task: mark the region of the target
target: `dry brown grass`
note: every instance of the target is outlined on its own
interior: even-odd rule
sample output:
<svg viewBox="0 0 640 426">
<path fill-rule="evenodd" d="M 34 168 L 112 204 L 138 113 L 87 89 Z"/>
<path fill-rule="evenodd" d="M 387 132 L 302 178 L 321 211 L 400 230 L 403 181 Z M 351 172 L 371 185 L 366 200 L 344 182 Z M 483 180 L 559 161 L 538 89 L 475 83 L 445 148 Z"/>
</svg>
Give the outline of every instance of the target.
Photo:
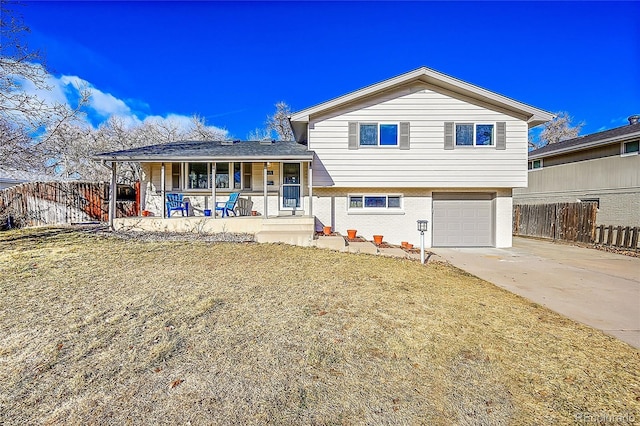
<svg viewBox="0 0 640 426">
<path fill-rule="evenodd" d="M 381 424 L 572 424 L 580 413 L 619 415 L 624 420 L 640 420 L 640 353 L 624 343 L 562 317 L 445 264 L 422 265 L 412 261 L 277 245 L 188 242 L 142 242 L 101 237 L 67 230 L 39 229 L 0 233 L 0 423 L 11 424 Z"/>
</svg>

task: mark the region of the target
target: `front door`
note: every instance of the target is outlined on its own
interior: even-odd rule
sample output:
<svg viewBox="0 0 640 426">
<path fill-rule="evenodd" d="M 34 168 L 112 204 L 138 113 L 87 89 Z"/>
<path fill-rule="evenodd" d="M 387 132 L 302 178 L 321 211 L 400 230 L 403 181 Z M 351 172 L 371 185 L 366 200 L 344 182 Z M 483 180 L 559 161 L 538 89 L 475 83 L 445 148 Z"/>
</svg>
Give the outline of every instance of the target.
<svg viewBox="0 0 640 426">
<path fill-rule="evenodd" d="M 301 170 L 300 163 L 282 163 L 282 196 L 281 209 L 288 210 L 293 210 L 301 208 Z"/>
</svg>

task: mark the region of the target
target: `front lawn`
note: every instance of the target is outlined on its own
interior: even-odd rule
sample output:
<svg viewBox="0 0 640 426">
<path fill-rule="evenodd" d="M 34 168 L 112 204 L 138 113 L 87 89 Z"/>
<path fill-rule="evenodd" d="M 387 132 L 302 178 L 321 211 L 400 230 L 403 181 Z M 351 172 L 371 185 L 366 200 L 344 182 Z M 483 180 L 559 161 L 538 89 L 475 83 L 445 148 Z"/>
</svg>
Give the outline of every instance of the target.
<svg viewBox="0 0 640 426">
<path fill-rule="evenodd" d="M 356 255 L 282 245 L 188 241 L 139 241 L 100 236 L 86 231 L 46 229 L 0 232 L 0 424 L 418 424 L 440 425 L 457 424 L 571 424 L 587 416 L 612 415 L 622 424 L 640 421 L 640 352 L 600 332 L 567 319 L 447 265 L 365 255 Z"/>
</svg>

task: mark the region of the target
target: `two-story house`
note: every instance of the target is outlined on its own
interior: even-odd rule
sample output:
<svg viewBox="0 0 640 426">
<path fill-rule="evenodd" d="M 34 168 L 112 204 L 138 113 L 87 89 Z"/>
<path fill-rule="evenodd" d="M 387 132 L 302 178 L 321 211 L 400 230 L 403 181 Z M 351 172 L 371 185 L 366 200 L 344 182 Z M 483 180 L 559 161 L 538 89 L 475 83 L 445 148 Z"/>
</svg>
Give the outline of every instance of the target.
<svg viewBox="0 0 640 426">
<path fill-rule="evenodd" d="M 514 200 L 519 204 L 537 204 L 567 202 L 596 202 L 598 206 L 596 221 L 597 225 L 630 226 L 640 226 L 640 158 L 639 154 L 640 132 L 639 115 L 631 115 L 627 125 L 551 144 L 529 152 L 529 187 L 514 189 Z"/>
<path fill-rule="evenodd" d="M 312 226 L 327 225 L 344 234 L 347 229 L 356 229 L 358 234 L 370 239 L 375 234 L 384 235 L 384 240 L 396 244 L 402 241 L 417 242 L 416 221 L 427 219 L 430 225 L 426 237 L 428 246 L 511 246 L 512 189 L 527 186 L 527 151 L 528 129 L 553 119 L 552 114 L 430 69 L 423 67 L 292 114 L 290 118 L 296 141 L 280 142 L 182 142 L 103 154 L 95 157 L 114 166 L 121 161 L 140 161 L 143 166 L 144 175 L 142 203 L 145 208 L 165 218 L 164 201 L 166 192 L 180 192 L 189 196 L 194 215 L 212 206 L 213 200 L 222 201 L 232 192 L 239 192 L 250 201 L 264 222 L 277 217 L 297 215 L 314 219 Z"/>
</svg>

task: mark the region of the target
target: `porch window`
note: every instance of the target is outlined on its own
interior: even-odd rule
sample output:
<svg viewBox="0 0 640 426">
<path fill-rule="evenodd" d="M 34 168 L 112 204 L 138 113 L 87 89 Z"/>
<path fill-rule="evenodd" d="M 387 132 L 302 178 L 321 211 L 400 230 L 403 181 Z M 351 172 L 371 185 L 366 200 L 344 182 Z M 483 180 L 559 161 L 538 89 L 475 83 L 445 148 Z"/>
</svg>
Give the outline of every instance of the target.
<svg viewBox="0 0 640 426">
<path fill-rule="evenodd" d="M 223 162 L 215 164 L 215 180 L 213 176 L 213 163 L 172 163 L 172 189 L 201 190 L 210 190 L 215 181 L 216 188 L 224 190 L 239 190 L 243 189 L 247 190 L 251 190 L 251 163 L 233 162 Z"/>
<path fill-rule="evenodd" d="M 250 163 L 233 162 L 229 163 L 216 163 L 216 188 L 225 189 L 232 189 L 236 190 L 245 189 L 250 189 L 251 167 Z M 248 181 L 243 186 L 243 175 Z M 247 172 L 247 165 L 249 166 L 248 173 Z M 243 163 L 245 167 L 243 171 Z"/>
<path fill-rule="evenodd" d="M 229 163 L 216 163 L 216 176 L 215 180 L 216 188 L 227 189 L 229 188 Z"/>
<path fill-rule="evenodd" d="M 188 163 L 187 182 L 187 189 L 208 189 L 211 176 L 211 169 L 209 163 Z"/>
<path fill-rule="evenodd" d="M 252 166 L 252 164 L 250 163 L 242 163 L 243 165 L 244 174 L 243 179 L 243 189 L 247 190 L 251 189 Z"/>
</svg>

